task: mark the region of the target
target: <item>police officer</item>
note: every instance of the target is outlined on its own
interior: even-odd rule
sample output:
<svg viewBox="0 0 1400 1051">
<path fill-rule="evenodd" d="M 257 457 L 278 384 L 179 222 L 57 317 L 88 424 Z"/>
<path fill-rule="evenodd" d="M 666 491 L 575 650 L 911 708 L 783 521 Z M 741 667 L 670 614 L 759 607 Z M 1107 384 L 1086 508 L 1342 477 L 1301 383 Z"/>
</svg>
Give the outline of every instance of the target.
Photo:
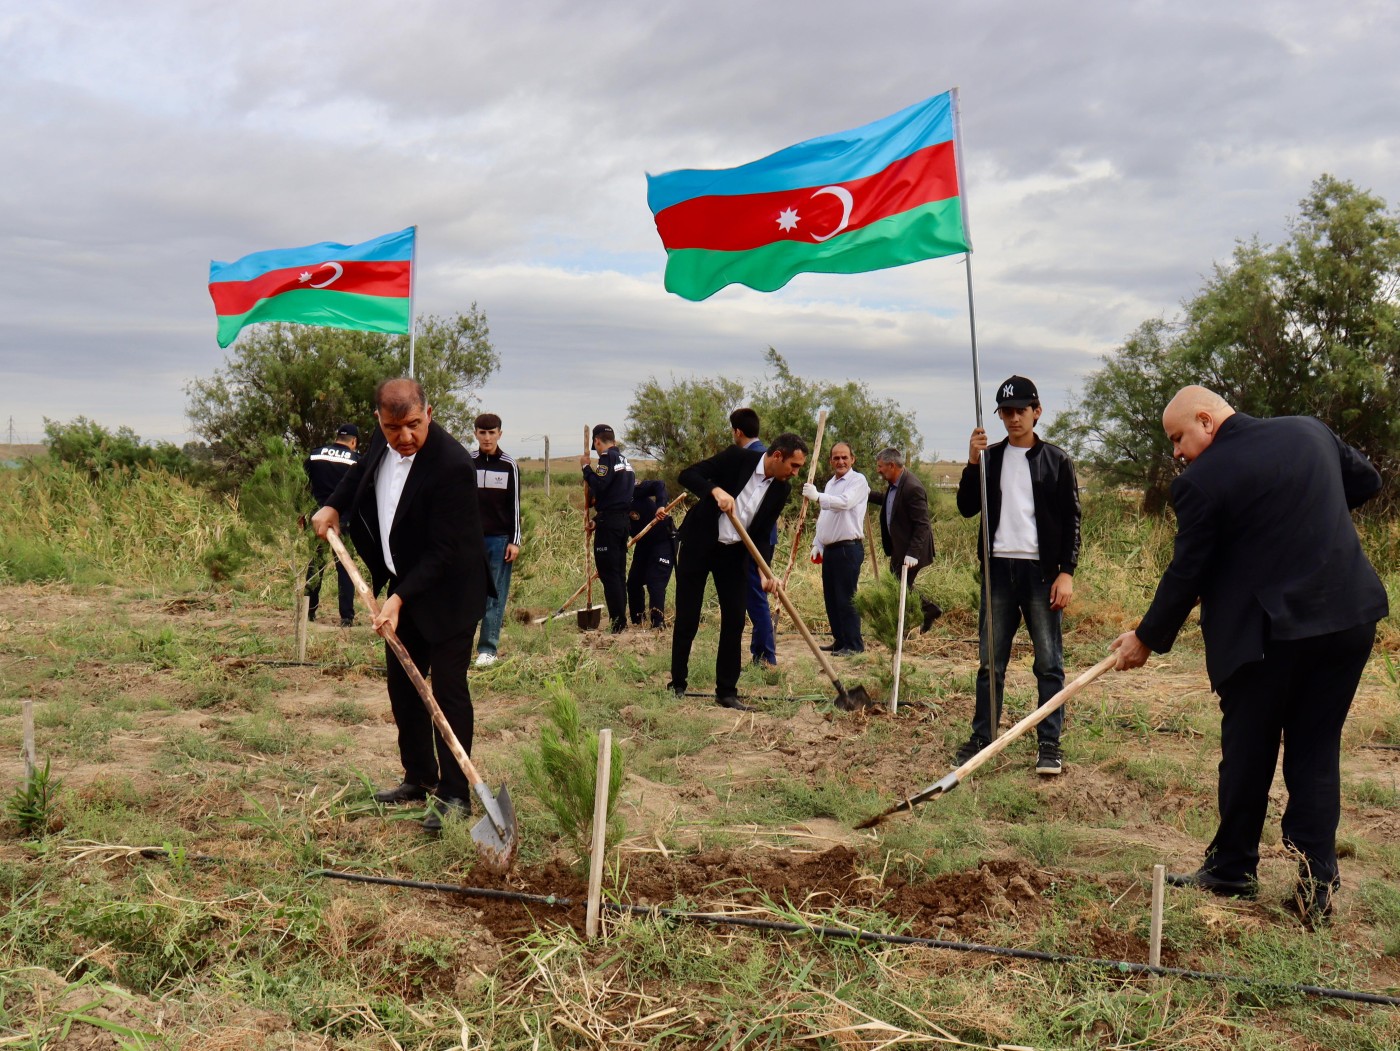
<svg viewBox="0 0 1400 1051">
<path fill-rule="evenodd" d="M 671 578 L 675 554 L 675 526 L 666 512 L 668 493 L 662 480 L 637 481 L 630 514 L 629 529 L 631 536 L 636 537 L 651 523 L 656 522 L 647 533 L 634 543 L 631 567 L 627 579 L 628 599 L 631 623 L 635 625 L 643 623 L 645 609 L 644 599 L 649 597 L 650 624 L 654 629 L 664 626 L 667 587 Z"/>
<path fill-rule="evenodd" d="M 592 429 L 592 447 L 599 457 L 598 463 L 592 466 L 589 454 L 580 455 L 580 463 L 595 515 L 592 525 L 595 562 L 604 593 L 613 634 L 625 631 L 627 624 L 626 593 L 626 560 L 628 525 L 635 485 L 635 475 L 631 466 L 616 447 L 615 432 L 609 425 L 599 424 Z"/>
<path fill-rule="evenodd" d="M 303 463 L 318 509 L 324 505 L 348 469 L 361 458 L 357 450 L 359 433 L 356 424 L 346 423 L 338 427 L 334 442 L 315 449 Z M 352 626 L 354 621 L 354 589 L 347 573 L 336 559 L 340 621 L 342 627 Z M 306 591 L 308 596 L 308 619 L 314 622 L 318 608 L 323 568 L 322 558 L 314 556 L 307 569 Z"/>
</svg>

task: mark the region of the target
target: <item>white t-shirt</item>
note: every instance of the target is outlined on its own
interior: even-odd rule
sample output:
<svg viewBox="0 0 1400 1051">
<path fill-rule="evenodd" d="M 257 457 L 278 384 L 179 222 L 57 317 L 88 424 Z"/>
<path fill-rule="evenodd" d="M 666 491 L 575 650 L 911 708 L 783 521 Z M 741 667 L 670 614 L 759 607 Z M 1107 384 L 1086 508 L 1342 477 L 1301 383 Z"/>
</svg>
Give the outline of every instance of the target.
<svg viewBox="0 0 1400 1051">
<path fill-rule="evenodd" d="M 1028 560 L 1039 559 L 1038 538 L 1028 457 L 1029 449 L 1008 445 L 1004 449 L 1000 479 L 1001 505 L 999 520 L 993 540 L 992 551 L 994 557 Z"/>
<path fill-rule="evenodd" d="M 748 531 L 773 479 L 765 476 L 764 461 L 761 457 L 754 471 L 741 491 L 735 498 L 734 513 Z M 730 545 L 740 543 L 740 538 L 727 514 L 721 512 L 718 525 L 717 540 L 722 544 Z"/>
</svg>

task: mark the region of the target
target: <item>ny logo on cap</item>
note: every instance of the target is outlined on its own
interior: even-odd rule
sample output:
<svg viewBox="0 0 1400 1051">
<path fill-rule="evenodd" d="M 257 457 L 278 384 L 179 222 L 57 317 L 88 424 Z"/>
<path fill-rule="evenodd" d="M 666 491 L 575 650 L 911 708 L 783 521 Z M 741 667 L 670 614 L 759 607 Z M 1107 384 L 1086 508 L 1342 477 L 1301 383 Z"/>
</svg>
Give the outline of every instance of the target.
<svg viewBox="0 0 1400 1051">
<path fill-rule="evenodd" d="M 1009 398 L 1014 395 L 1014 385 L 1009 382 L 1002 388 L 1002 397 Z"/>
</svg>

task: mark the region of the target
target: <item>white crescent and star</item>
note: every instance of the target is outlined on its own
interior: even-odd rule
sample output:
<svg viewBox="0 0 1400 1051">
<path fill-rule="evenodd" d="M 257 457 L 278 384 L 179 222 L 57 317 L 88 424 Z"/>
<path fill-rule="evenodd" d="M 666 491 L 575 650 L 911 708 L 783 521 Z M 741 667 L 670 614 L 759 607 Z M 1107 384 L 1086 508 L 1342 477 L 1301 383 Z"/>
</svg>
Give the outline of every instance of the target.
<svg viewBox="0 0 1400 1051">
<path fill-rule="evenodd" d="M 823 194 L 830 194 L 840 201 L 843 209 L 841 219 L 835 228 L 826 234 L 810 234 L 813 240 L 820 243 L 827 240 L 846 229 L 849 224 L 853 206 L 853 195 L 843 186 L 827 186 L 816 191 L 810 196 L 814 198 Z M 783 232 L 793 231 L 801 219 L 795 208 L 788 207 L 781 212 L 776 220 L 779 227 Z"/>
<path fill-rule="evenodd" d="M 331 285 L 343 275 L 344 266 L 337 262 L 326 262 L 311 270 L 304 271 L 298 275 L 298 282 L 305 284 L 310 281 L 314 274 L 329 267 L 335 272 L 326 280 L 318 283 L 313 281 L 308 287 L 320 289 Z"/>
</svg>

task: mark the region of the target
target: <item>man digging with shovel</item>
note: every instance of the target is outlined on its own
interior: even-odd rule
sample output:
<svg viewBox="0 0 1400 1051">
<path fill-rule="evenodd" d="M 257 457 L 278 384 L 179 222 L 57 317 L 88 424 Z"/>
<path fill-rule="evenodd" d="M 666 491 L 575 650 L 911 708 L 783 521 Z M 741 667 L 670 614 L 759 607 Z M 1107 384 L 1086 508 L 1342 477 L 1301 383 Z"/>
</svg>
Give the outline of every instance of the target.
<svg viewBox="0 0 1400 1051">
<path fill-rule="evenodd" d="M 351 467 L 311 524 L 321 540 L 347 520 L 358 551 L 370 570 L 374 592 L 386 586 L 389 594 L 372 625 L 398 634 L 417 668 L 432 675 L 433 691 L 451 729 L 468 754 L 473 740 L 473 709 L 467 681 L 473 639 L 490 587 L 476 488 L 476 469 L 468 452 L 435 422 L 419 382 L 405 378 L 384 381 L 375 392 L 375 415 L 379 425 L 363 458 Z M 378 803 L 399 804 L 433 799 L 422 825 L 427 831 L 440 831 L 444 819 L 465 818 L 470 812 L 471 784 L 434 725 L 415 685 L 398 659 L 386 648 L 388 687 L 404 773 L 401 785 L 375 793 Z"/>
</svg>

